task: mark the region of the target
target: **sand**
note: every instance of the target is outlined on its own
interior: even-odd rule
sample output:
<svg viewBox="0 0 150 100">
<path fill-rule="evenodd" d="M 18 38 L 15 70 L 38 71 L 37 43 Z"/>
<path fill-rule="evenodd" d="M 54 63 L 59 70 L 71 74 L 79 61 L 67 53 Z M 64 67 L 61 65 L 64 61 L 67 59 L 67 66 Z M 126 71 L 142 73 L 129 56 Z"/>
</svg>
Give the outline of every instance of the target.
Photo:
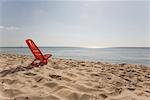
<svg viewBox="0 0 150 100">
<path fill-rule="evenodd" d="M 79 60 L 65 59 L 52 58 L 47 65 L 32 68 L 29 65 L 34 58 L 31 56 L 22 55 L 6 54 L 0 54 L 0 100 L 150 100 L 150 67 L 146 67 L 142 65 L 124 64 L 112 64 L 100 62 L 80 61 Z"/>
</svg>

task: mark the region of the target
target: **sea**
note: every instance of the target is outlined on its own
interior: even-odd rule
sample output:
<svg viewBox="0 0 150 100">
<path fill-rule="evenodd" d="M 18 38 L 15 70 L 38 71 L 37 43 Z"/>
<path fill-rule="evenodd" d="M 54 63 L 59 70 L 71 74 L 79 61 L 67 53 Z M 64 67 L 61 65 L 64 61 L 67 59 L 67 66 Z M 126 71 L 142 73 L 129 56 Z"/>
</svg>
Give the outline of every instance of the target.
<svg viewBox="0 0 150 100">
<path fill-rule="evenodd" d="M 54 56 L 52 57 L 58 58 L 73 59 L 77 60 L 98 61 L 111 63 L 116 64 L 128 63 L 131 64 L 140 64 L 148 66 L 150 66 L 150 47 L 120 47 L 102 48 L 91 48 L 73 47 L 39 47 L 43 54 L 48 54 L 50 53 Z M 31 51 L 26 47 L 0 47 L 0 53 L 18 54 L 27 55 L 32 55 Z"/>
</svg>

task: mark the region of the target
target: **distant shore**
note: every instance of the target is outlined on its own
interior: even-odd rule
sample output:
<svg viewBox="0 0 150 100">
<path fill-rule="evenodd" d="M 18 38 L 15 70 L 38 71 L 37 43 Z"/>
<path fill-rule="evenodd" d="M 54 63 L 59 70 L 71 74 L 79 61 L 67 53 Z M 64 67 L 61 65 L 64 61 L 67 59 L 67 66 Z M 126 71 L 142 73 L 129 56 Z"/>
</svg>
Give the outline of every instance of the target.
<svg viewBox="0 0 150 100">
<path fill-rule="evenodd" d="M 26 69 L 27 66 L 33 61 L 34 57 L 32 56 L 23 55 L 5 54 L 0 54 L 0 100 L 27 100 L 25 99 L 33 100 L 150 100 L 150 68 L 149 66 L 129 64 L 121 63 L 123 64 L 113 64 L 95 61 L 86 61 L 67 59 L 53 58 L 49 60 L 48 64 L 43 66 Z"/>
</svg>

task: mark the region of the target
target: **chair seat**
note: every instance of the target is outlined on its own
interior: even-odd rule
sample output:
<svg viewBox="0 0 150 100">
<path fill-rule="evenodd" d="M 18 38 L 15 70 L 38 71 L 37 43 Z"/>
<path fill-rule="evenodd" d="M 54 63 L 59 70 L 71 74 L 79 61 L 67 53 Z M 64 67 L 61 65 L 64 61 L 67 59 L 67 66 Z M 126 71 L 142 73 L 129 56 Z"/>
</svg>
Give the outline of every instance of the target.
<svg viewBox="0 0 150 100">
<path fill-rule="evenodd" d="M 44 59 L 47 59 L 51 57 L 53 55 L 49 54 L 45 54 L 44 57 Z"/>
</svg>

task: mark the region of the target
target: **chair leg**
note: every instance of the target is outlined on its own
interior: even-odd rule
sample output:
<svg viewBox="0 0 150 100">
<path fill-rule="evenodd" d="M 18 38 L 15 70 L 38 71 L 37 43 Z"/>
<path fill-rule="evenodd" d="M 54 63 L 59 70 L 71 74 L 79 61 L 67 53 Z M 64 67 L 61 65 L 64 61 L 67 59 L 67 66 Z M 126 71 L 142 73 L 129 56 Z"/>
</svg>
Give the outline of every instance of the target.
<svg viewBox="0 0 150 100">
<path fill-rule="evenodd" d="M 42 62 L 40 62 L 39 66 L 43 66 L 45 64 Z"/>
<path fill-rule="evenodd" d="M 44 61 L 45 66 L 48 62 L 47 58 L 45 61 L 44 59 Z"/>
<path fill-rule="evenodd" d="M 34 63 L 37 59 L 34 59 L 34 61 L 30 64 L 33 66 L 37 65 L 36 66 L 38 65 Z"/>
<path fill-rule="evenodd" d="M 42 66 L 47 64 L 47 60 L 43 59 L 45 60 L 40 61 L 39 65 Z"/>
</svg>

